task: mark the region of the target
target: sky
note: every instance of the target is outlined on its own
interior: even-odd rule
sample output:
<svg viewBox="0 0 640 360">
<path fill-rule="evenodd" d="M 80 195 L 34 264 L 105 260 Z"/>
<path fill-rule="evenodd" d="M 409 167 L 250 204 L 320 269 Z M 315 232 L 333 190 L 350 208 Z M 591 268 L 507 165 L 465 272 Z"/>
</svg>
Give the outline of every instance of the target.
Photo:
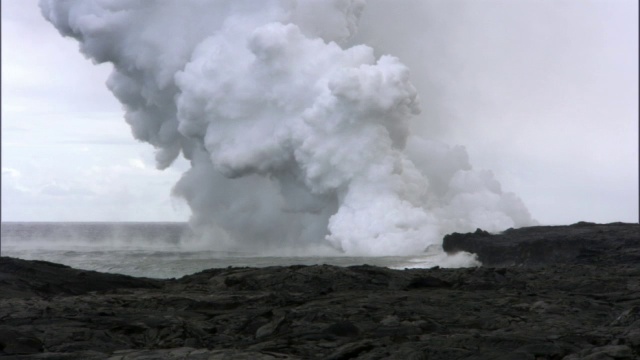
<svg viewBox="0 0 640 360">
<path fill-rule="evenodd" d="M 392 53 L 409 66 L 424 109 L 413 125 L 416 133 L 452 145 L 464 145 L 474 168 L 492 170 L 504 189 L 519 195 L 540 224 L 566 224 L 582 221 L 600 222 L 638 222 L 638 3 L 633 0 L 575 0 L 393 1 L 406 6 L 389 6 L 391 0 L 372 0 L 362 15 L 360 32 L 353 41 L 372 44 L 379 54 Z M 189 166 L 183 159 L 164 171 L 155 169 L 153 147 L 134 141 L 120 105 L 104 85 L 111 66 L 93 64 L 79 53 L 76 41 L 63 38 L 41 17 L 36 0 L 3 0 L 2 11 L 2 221 L 187 221 L 190 211 L 183 201 L 170 197 L 171 188 Z"/>
</svg>

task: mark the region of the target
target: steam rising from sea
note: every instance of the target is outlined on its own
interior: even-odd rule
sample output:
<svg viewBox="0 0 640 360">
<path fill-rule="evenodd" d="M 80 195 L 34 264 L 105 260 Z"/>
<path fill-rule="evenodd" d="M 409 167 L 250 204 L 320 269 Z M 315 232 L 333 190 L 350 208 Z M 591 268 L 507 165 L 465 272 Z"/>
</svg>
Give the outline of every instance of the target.
<svg viewBox="0 0 640 360">
<path fill-rule="evenodd" d="M 412 122 L 421 109 L 419 95 L 411 82 L 410 70 L 393 55 L 376 56 L 373 48 L 364 44 L 348 46 L 358 30 L 358 20 L 366 4 L 363 0 L 199 0 L 173 1 L 75 0 L 40 0 L 41 13 L 64 35 L 77 39 L 82 53 L 96 63 L 113 63 L 113 71 L 106 84 L 121 103 L 135 139 L 154 145 L 158 169 L 167 168 L 181 155 L 192 164 L 173 189 L 173 194 L 185 199 L 193 212 L 189 222 L 202 245 L 214 250 L 288 252 L 294 249 L 337 251 L 350 256 L 415 255 L 441 243 L 443 234 L 481 229 L 496 231 L 534 224 L 526 208 L 516 195 L 503 191 L 491 172 L 473 170 L 464 148 L 411 134 Z M 390 0 L 387 6 L 400 6 Z"/>
<path fill-rule="evenodd" d="M 41 260 L 67 265 L 75 268 L 153 278 L 166 278 L 179 277 L 212 268 L 237 267 L 247 266 L 254 267 L 327 264 L 339 266 L 361 265 L 366 264 L 400 269 L 417 267 L 422 268 L 436 265 L 444 267 L 478 266 L 479 262 L 465 253 L 448 256 L 435 246 L 425 252 L 411 256 L 393 256 L 363 257 L 324 252 L 298 254 L 285 251 L 274 253 L 243 251 L 222 251 L 211 249 L 210 243 L 205 247 L 196 247 L 189 239 L 192 234 L 186 223 L 74 223 L 2 222 L 1 227 L 2 255 L 29 260 Z"/>
</svg>

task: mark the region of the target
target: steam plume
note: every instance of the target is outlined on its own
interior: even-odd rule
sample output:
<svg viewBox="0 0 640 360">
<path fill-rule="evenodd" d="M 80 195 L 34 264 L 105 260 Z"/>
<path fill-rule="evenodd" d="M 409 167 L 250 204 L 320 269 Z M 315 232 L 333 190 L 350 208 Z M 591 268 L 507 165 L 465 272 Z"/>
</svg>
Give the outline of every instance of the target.
<svg viewBox="0 0 640 360">
<path fill-rule="evenodd" d="M 350 254 L 369 255 L 413 254 L 439 242 L 443 233 L 481 228 L 494 231 L 533 223 L 521 200 L 511 193 L 504 193 L 490 171 L 473 171 L 464 149 L 410 135 L 410 119 L 420 111 L 417 91 L 410 81 L 409 69 L 392 55 L 374 56 L 374 49 L 366 45 L 346 46 L 357 30 L 357 21 L 366 3 L 362 0 L 201 0 L 173 1 L 75 0 L 40 0 L 41 13 L 64 35 L 78 39 L 81 52 L 96 63 L 112 62 L 114 69 L 106 84 L 123 105 L 133 136 L 156 147 L 157 168 L 166 169 L 180 154 L 191 162 L 191 169 L 185 173 L 172 192 L 186 200 L 193 212 L 191 222 L 197 230 L 208 232 L 219 246 L 285 246 L 327 243 Z"/>
</svg>

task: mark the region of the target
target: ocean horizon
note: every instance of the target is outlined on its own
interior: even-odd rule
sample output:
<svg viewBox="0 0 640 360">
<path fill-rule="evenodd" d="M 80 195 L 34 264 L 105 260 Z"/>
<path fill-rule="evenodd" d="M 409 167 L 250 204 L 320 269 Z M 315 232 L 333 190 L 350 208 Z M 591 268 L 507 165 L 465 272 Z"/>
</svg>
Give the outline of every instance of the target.
<svg viewBox="0 0 640 360">
<path fill-rule="evenodd" d="M 39 260 L 58 263 L 81 269 L 151 278 L 177 278 L 211 268 L 287 266 L 292 265 L 323 265 L 349 266 L 365 264 L 399 269 L 406 268 L 427 268 L 435 266 L 461 267 L 461 262 L 447 257 L 439 247 L 432 247 L 422 253 L 411 256 L 391 256 L 371 257 L 351 256 L 335 251 L 331 252 L 305 248 L 285 248 L 264 252 L 218 250 L 214 241 L 194 241 L 188 224 L 184 222 L 1 222 L 2 255 L 28 260 Z"/>
</svg>

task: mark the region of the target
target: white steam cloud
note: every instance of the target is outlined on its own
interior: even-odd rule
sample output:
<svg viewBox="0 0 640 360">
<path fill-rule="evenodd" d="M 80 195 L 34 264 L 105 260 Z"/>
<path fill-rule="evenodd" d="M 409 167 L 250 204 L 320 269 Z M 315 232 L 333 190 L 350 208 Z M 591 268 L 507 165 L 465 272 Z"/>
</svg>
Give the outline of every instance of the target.
<svg viewBox="0 0 640 360">
<path fill-rule="evenodd" d="M 443 234 L 453 231 L 468 231 L 480 227 L 491 232 L 534 223 L 518 196 L 504 192 L 490 171 L 473 171 L 464 148 L 410 135 L 411 119 L 421 111 L 417 92 L 410 81 L 410 71 L 398 58 L 388 55 L 377 57 L 368 45 L 347 46 L 357 31 L 358 18 L 366 5 L 364 0 L 199 0 L 173 1 L 75 0 L 40 0 L 41 13 L 64 35 L 78 39 L 81 52 L 96 63 L 112 62 L 114 69 L 106 84 L 122 104 L 135 138 L 154 145 L 159 169 L 167 168 L 181 154 L 193 165 L 173 189 L 175 195 L 185 198 L 193 212 L 191 222 L 196 230 L 209 235 L 212 245 L 236 248 L 311 246 L 325 243 L 353 255 L 412 255 L 440 242 Z"/>
</svg>

